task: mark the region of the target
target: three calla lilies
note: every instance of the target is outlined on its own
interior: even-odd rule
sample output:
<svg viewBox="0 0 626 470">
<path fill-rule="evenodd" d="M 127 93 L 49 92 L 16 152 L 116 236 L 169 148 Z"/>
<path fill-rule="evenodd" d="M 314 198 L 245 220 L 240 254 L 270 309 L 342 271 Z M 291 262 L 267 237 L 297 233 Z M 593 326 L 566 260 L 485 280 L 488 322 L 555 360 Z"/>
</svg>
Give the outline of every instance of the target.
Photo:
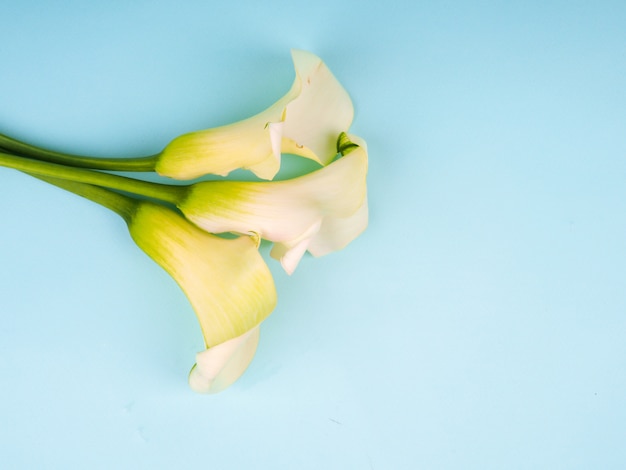
<svg viewBox="0 0 626 470">
<path fill-rule="evenodd" d="M 122 216 L 135 243 L 173 278 L 186 295 L 198 319 L 206 348 L 198 353 L 189 377 L 190 388 L 200 393 L 214 393 L 225 389 L 240 377 L 253 359 L 259 341 L 260 323 L 276 308 L 277 294 L 271 273 L 259 249 L 261 239 L 274 243 L 269 255 L 279 261 L 286 272 L 292 274 L 306 252 L 318 257 L 343 248 L 366 229 L 368 221 L 366 186 L 368 159 L 366 142 L 348 133 L 353 117 L 352 103 L 347 93 L 320 58 L 306 51 L 292 51 L 296 77 L 290 90 L 265 111 L 236 123 L 183 135 L 170 142 L 160 154 L 142 159 L 106 159 L 68 155 L 32 146 L 0 135 L 0 165 L 20 170 L 107 207 Z M 173 185 L 149 182 L 100 171 L 113 169 L 132 171 L 153 171 L 162 176 L 183 180 L 193 179 L 209 174 L 224 176 L 236 169 L 249 169 L 260 181 L 215 180 Z M 318 169 L 292 179 L 271 182 L 280 169 L 281 157 L 284 152 L 310 159 L 320 164 Z"/>
</svg>

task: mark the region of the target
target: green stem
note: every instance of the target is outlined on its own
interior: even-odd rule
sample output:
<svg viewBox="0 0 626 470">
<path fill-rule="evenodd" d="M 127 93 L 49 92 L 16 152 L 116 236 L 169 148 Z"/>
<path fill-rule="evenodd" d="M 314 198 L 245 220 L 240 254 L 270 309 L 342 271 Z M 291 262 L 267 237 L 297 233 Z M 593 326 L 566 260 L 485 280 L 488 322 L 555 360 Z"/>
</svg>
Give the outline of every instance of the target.
<svg viewBox="0 0 626 470">
<path fill-rule="evenodd" d="M 159 154 L 147 157 L 125 158 L 104 158 L 66 154 L 49 150 L 31 145 L 13 138 L 0 134 L 0 151 L 5 150 L 11 153 L 44 161 L 78 167 L 114 171 L 130 171 L 143 172 L 154 171 Z"/>
<path fill-rule="evenodd" d="M 175 186 L 138 180 L 121 176 L 84 169 L 69 167 L 52 163 L 39 161 L 0 152 L 0 165 L 36 175 L 68 180 L 80 183 L 85 183 L 117 190 L 156 199 L 178 205 L 186 195 L 189 186 Z"/>
<path fill-rule="evenodd" d="M 85 198 L 101 205 L 117 213 L 128 223 L 129 223 L 139 204 L 138 200 L 98 186 L 61 179 L 53 178 L 45 176 L 30 174 L 32 176 L 53 185 Z"/>
</svg>

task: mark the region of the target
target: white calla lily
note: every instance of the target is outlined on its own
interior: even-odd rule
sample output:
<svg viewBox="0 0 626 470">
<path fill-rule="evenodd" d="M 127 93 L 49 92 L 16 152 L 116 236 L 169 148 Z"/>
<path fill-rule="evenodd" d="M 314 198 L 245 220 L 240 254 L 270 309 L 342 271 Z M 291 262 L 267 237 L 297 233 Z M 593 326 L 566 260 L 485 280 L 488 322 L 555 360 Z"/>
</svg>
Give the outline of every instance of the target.
<svg viewBox="0 0 626 470">
<path fill-rule="evenodd" d="M 368 162 L 365 142 L 358 137 L 350 136 L 351 141 L 345 140 L 346 134 L 342 134 L 342 146 L 347 154 L 325 167 L 303 176 L 286 181 L 262 182 L 212 181 L 192 184 L 185 196 L 177 205 L 189 220 L 208 232 L 217 233 L 231 232 L 243 234 L 255 234 L 262 238 L 275 242 L 271 255 L 280 260 L 284 269 L 291 274 L 306 251 L 318 256 L 343 248 L 366 228 L 368 220 L 366 189 L 366 178 Z"/>
<path fill-rule="evenodd" d="M 259 238 L 247 236 L 226 239 L 207 233 L 168 207 L 148 201 L 135 199 L 97 186 L 40 175 L 39 178 L 105 206 L 122 216 L 126 222 L 131 236 L 138 246 L 170 275 L 179 285 L 192 305 L 200 324 L 206 349 L 197 355 L 197 364 L 192 368 L 189 378 L 190 387 L 197 392 L 219 392 L 234 382 L 245 370 L 253 358 L 259 340 L 259 324 L 275 309 L 277 297 L 272 275 L 258 250 Z"/>
<path fill-rule="evenodd" d="M 228 387 L 239 378 L 254 357 L 259 340 L 259 325 L 244 334 L 201 352 L 196 355 L 196 364 L 192 369 L 189 376 L 189 384 L 192 389 L 200 393 L 217 393 Z"/>
<path fill-rule="evenodd" d="M 244 236 L 234 239 L 224 239 L 203 231 L 170 209 L 163 206 L 147 202 L 141 202 L 128 220 L 129 230 L 137 245 L 170 274 L 184 291 L 194 309 L 199 321 L 207 350 L 197 355 L 197 363 L 190 374 L 189 382 L 193 390 L 200 392 L 217 392 L 227 387 L 243 373 L 252 359 L 258 342 L 259 323 L 269 315 L 276 305 L 276 293 L 271 273 L 258 251 L 258 239 Z"/>
<path fill-rule="evenodd" d="M 335 155 L 335 139 L 340 132 L 349 128 L 353 118 L 353 106 L 348 94 L 320 58 L 312 53 L 293 49 L 292 54 L 296 76 L 290 91 L 268 108 L 257 115 L 229 125 L 182 135 L 170 142 L 157 158 L 155 169 L 161 175 L 179 179 L 191 179 L 210 173 L 224 176 L 233 170 L 241 168 L 249 169 L 262 179 L 272 179 L 280 168 L 281 153 L 289 153 L 312 159 L 323 165 L 327 164 Z"/>
<path fill-rule="evenodd" d="M 258 251 L 258 239 L 245 236 L 232 239 L 225 239 L 203 231 L 170 209 L 163 206 L 142 201 L 128 223 L 130 233 L 137 245 L 172 276 L 188 297 L 198 317 L 206 345 L 210 348 L 241 335 L 259 324 L 272 310 L 276 303 L 275 287 L 269 269 Z"/>
</svg>

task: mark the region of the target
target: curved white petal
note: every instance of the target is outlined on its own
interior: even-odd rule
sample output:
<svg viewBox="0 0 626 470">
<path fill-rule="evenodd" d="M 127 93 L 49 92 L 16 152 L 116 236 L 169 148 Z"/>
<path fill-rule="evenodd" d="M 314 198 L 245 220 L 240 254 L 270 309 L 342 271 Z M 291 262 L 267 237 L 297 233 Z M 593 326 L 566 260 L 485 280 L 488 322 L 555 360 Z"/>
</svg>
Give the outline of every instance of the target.
<svg viewBox="0 0 626 470">
<path fill-rule="evenodd" d="M 301 256 L 312 242 L 317 248 L 318 253 L 327 252 L 334 246 L 343 246 L 361 231 L 356 229 L 355 220 L 361 228 L 367 222 L 366 193 L 367 153 L 365 143 L 357 137 L 353 139 L 361 143 L 348 154 L 325 167 L 304 176 L 290 180 L 273 182 L 250 182 L 216 181 L 198 183 L 191 186 L 187 196 L 178 206 L 188 219 L 206 231 L 214 233 L 232 232 L 237 233 L 254 233 L 263 238 L 279 244 L 272 253 L 279 258 L 288 272 L 293 272 Z M 334 238 L 330 232 L 338 226 L 343 227 L 340 235 Z M 320 230 L 321 240 L 315 245 Z M 359 211 L 358 217 L 352 218 Z"/>
<path fill-rule="evenodd" d="M 199 320 L 206 346 L 210 348 L 242 335 L 255 327 L 270 314 L 276 304 L 276 293 L 271 273 L 258 251 L 256 240 L 250 237 L 241 237 L 234 239 L 223 239 L 205 232 L 192 224 L 172 210 L 156 204 L 145 202 L 140 204 L 129 222 L 129 230 L 137 245 L 142 249 L 172 276 L 182 289 L 191 303 Z"/>
<path fill-rule="evenodd" d="M 293 50 L 292 55 L 296 76 L 291 88 L 286 94 L 271 106 L 257 115 L 232 124 L 179 136 L 167 145 L 158 158 L 155 170 L 161 175 L 179 179 L 192 179 L 209 173 L 223 175 L 240 168 L 251 169 L 259 178 L 272 179 L 280 167 L 280 153 L 291 153 L 313 159 L 324 164 L 331 160 L 335 153 L 335 142 L 337 134 L 349 128 L 353 117 L 353 107 L 348 94 L 319 57 L 305 51 Z"/>
<path fill-rule="evenodd" d="M 259 325 L 244 334 L 201 352 L 196 355 L 196 362 L 189 375 L 189 385 L 195 391 L 201 393 L 217 393 L 228 387 L 240 377 L 253 359 L 259 340 Z"/>
<path fill-rule="evenodd" d="M 326 217 L 316 236 L 311 240 L 308 246 L 308 251 L 314 256 L 319 257 L 335 251 L 341 250 L 362 233 L 367 228 L 368 222 L 368 206 L 366 198 L 360 208 L 352 215 L 348 217 Z"/>
<path fill-rule="evenodd" d="M 289 103 L 286 108 L 286 118 L 284 122 L 283 147 L 283 152 L 304 156 L 319 161 L 326 166 L 336 155 L 336 140 L 339 133 L 348 130 L 354 117 L 354 109 L 349 96 L 343 87 L 339 83 L 328 68 L 316 55 L 300 50 L 293 50 L 292 55 L 298 77 L 302 85 L 302 89 L 298 97 Z"/>
<path fill-rule="evenodd" d="M 318 233 L 323 222 L 321 218 L 310 227 L 297 238 L 288 242 L 276 242 L 272 248 L 270 255 L 275 259 L 279 260 L 284 270 L 290 275 L 294 272 L 300 260 L 309 247 L 311 241 Z"/>
</svg>

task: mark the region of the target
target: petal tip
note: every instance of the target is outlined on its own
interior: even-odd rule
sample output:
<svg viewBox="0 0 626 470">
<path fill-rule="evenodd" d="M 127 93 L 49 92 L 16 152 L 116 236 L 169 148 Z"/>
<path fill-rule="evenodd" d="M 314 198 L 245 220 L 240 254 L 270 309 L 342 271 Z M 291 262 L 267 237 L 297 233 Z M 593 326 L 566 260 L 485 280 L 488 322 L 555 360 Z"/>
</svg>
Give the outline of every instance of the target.
<svg viewBox="0 0 626 470">
<path fill-rule="evenodd" d="M 192 390 L 199 393 L 212 394 L 223 391 L 231 385 L 241 376 L 253 359 L 258 345 L 260 329 L 259 325 L 240 336 L 196 354 L 196 363 L 192 368 L 189 375 L 189 385 Z"/>
</svg>

